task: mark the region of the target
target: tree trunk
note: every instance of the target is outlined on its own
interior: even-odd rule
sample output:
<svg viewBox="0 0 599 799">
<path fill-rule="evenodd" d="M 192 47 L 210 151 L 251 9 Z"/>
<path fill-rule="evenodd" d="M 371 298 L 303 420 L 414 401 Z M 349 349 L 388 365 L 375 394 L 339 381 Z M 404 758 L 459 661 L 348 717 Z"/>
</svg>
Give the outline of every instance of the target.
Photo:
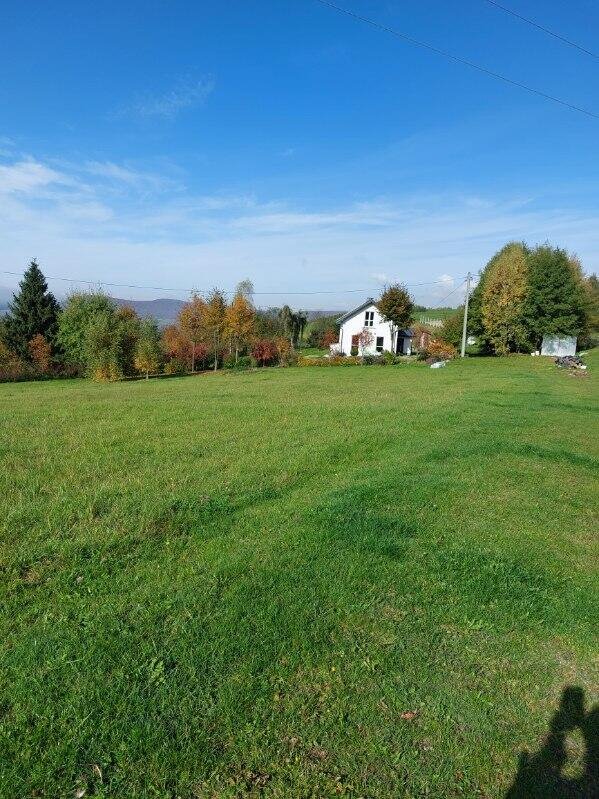
<svg viewBox="0 0 599 799">
<path fill-rule="evenodd" d="M 195 370 L 195 344 L 192 344 L 192 353 L 191 370 L 192 374 Z"/>
<path fill-rule="evenodd" d="M 215 331 L 214 338 L 214 369 L 215 373 L 217 371 L 218 363 L 217 342 L 217 335 Z"/>
<path fill-rule="evenodd" d="M 235 351 L 235 362 L 237 365 L 238 359 L 238 347 L 236 344 Z"/>
<path fill-rule="evenodd" d="M 150 379 L 149 378 L 149 372 L 150 371 L 146 370 L 146 380 Z"/>
</svg>

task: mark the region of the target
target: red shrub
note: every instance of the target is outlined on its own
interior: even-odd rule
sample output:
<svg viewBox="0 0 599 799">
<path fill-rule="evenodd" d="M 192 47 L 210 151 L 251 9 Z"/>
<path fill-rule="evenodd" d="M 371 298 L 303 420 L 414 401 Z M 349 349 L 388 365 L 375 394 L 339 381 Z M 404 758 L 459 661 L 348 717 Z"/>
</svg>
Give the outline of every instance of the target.
<svg viewBox="0 0 599 799">
<path fill-rule="evenodd" d="M 259 366 L 265 366 L 276 362 L 278 358 L 278 351 L 274 342 L 269 339 L 259 339 L 253 343 L 251 353 L 252 357 Z"/>
<path fill-rule="evenodd" d="M 327 349 L 333 344 L 337 343 L 339 338 L 337 333 L 332 329 L 328 329 L 323 333 L 322 340 L 322 347 Z"/>
</svg>

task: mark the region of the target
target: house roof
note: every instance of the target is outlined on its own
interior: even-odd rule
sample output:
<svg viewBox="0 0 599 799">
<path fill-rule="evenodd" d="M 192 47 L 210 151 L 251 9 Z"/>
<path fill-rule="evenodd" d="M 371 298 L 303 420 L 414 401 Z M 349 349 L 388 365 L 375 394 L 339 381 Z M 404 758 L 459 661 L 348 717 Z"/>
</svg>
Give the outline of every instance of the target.
<svg viewBox="0 0 599 799">
<path fill-rule="evenodd" d="M 362 304 L 344 314 L 336 320 L 338 324 L 342 324 L 346 321 L 372 305 L 377 305 L 373 297 L 366 299 Z M 401 329 L 397 331 L 397 335 L 404 337 L 413 337 L 413 329 Z"/>
<path fill-rule="evenodd" d="M 371 305 L 375 305 L 375 301 L 372 297 L 367 299 L 360 305 L 352 310 L 347 312 L 340 317 L 336 320 L 338 324 L 342 324 L 343 322 L 364 310 Z"/>
</svg>

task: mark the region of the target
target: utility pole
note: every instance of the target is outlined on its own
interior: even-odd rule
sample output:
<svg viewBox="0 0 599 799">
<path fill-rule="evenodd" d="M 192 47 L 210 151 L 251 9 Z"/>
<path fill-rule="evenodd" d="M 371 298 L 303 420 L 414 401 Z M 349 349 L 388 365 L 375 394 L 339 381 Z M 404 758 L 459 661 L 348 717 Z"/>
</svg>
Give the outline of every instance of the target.
<svg viewBox="0 0 599 799">
<path fill-rule="evenodd" d="M 469 299 L 471 280 L 471 274 L 472 273 L 468 272 L 466 280 L 466 288 L 465 303 L 463 323 L 462 341 L 461 350 L 461 357 L 464 358 L 465 354 L 467 334 L 468 308 L 469 308 Z"/>
</svg>

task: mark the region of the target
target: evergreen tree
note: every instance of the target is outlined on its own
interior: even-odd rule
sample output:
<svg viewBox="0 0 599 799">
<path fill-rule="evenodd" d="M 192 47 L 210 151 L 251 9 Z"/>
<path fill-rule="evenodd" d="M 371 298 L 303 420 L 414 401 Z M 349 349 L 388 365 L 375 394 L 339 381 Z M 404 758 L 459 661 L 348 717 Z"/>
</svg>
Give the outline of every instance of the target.
<svg viewBox="0 0 599 799">
<path fill-rule="evenodd" d="M 544 335 L 578 336 L 587 327 L 588 300 L 585 289 L 577 269 L 566 251 L 546 244 L 536 247 L 530 254 L 528 260 L 528 294 L 524 310 L 525 322 L 529 331 L 530 341 L 534 348 L 539 349 Z"/>
<path fill-rule="evenodd" d="M 35 259 L 30 264 L 9 307 L 9 312 L 5 320 L 5 337 L 7 346 L 12 350 L 24 358 L 30 360 L 29 342 L 38 334 L 42 336 L 53 346 L 55 345 L 59 305 L 53 294 L 49 292 L 45 279 Z"/>
</svg>

